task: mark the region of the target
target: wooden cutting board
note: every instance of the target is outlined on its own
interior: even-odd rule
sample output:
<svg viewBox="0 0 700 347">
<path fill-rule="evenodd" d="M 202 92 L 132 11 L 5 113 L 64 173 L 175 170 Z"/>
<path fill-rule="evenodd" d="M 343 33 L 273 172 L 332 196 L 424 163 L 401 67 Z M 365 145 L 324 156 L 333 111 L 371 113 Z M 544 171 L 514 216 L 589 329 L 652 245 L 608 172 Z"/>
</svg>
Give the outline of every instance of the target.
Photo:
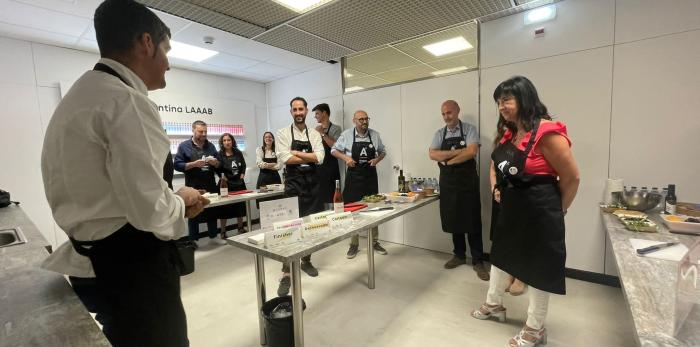
<svg viewBox="0 0 700 347">
<path fill-rule="evenodd" d="M 696 217 L 700 217 L 700 204 L 684 202 L 678 202 L 677 205 L 676 213 L 678 214 Z"/>
</svg>

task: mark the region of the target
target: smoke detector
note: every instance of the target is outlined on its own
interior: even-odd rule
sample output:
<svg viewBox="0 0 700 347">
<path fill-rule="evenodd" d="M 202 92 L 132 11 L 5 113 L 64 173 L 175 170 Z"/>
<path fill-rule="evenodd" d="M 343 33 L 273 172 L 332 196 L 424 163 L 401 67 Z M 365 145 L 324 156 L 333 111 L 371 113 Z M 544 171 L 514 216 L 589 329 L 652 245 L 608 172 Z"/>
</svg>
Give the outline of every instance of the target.
<svg viewBox="0 0 700 347">
<path fill-rule="evenodd" d="M 205 36 L 203 39 L 203 41 L 205 44 L 209 44 L 210 45 L 214 43 L 214 37 L 209 36 Z"/>
</svg>

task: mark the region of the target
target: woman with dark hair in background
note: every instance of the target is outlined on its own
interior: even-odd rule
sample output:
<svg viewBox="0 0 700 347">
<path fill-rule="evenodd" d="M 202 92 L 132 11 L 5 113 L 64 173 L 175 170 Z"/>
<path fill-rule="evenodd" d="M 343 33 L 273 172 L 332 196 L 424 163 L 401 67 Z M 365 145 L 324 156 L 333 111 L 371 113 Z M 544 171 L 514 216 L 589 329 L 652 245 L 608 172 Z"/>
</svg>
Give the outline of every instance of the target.
<svg viewBox="0 0 700 347">
<path fill-rule="evenodd" d="M 229 133 L 224 133 L 219 140 L 219 154 L 221 161 L 221 165 L 220 170 L 222 174 L 220 180 L 227 180 L 229 191 L 238 191 L 247 189 L 244 180 L 246 169 L 246 164 L 242 153 L 238 148 L 234 137 Z M 237 218 L 238 233 L 243 233 L 248 231 L 244 229 L 242 217 L 246 216 L 245 203 L 241 202 L 226 208 L 223 213 L 219 215 L 220 221 L 221 235 L 222 239 L 226 239 L 226 223 L 229 218 Z"/>
<path fill-rule="evenodd" d="M 268 131 L 263 134 L 263 145 L 259 148 L 256 149 L 256 163 L 260 170 L 256 185 L 256 189 L 259 189 L 260 187 L 272 184 L 281 184 L 282 182 L 281 178 L 278 172 L 281 166 L 278 162 L 277 155 L 275 151 L 275 138 L 273 133 Z M 259 209 L 259 202 L 270 200 L 271 199 L 258 199 L 255 204 Z"/>
<path fill-rule="evenodd" d="M 281 179 L 278 171 L 280 168 L 275 151 L 275 139 L 273 133 L 268 131 L 263 134 L 263 144 L 261 147 L 256 149 L 256 161 L 257 165 L 260 169 L 260 173 L 257 181 L 256 188 L 270 184 L 281 184 Z"/>
<path fill-rule="evenodd" d="M 552 121 L 533 84 L 525 77 L 517 76 L 501 83 L 494 92 L 493 97 L 505 122 L 506 129 L 491 157 L 495 165 L 494 172 L 503 178 L 496 187 L 499 191 L 501 204 L 494 234 L 491 255 L 491 275 L 486 302 L 478 309 L 471 312 L 473 317 L 479 319 L 496 318 L 505 322 L 506 311 L 501 302 L 511 276 L 518 278 L 530 287 L 528 317 L 525 325 L 518 334 L 509 340 L 510 346 L 534 346 L 546 343 L 547 335 L 543 324 L 547 313 L 549 293 L 565 294 L 564 270 L 566 254 L 564 217 L 576 194 L 579 182 L 579 172 L 570 148 L 571 144 L 564 124 Z"/>
</svg>

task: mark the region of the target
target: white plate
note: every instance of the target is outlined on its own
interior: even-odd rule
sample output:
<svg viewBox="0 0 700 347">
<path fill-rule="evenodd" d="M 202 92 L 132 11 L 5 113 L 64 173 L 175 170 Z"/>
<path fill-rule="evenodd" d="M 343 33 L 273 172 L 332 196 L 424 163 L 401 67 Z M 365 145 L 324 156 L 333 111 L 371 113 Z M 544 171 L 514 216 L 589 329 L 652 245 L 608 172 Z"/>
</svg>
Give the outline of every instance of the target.
<svg viewBox="0 0 700 347">
<path fill-rule="evenodd" d="M 671 215 L 659 214 L 662 218 L 664 223 L 670 230 L 687 232 L 696 233 L 700 234 L 700 223 L 680 222 L 666 220 Z M 677 217 L 686 218 L 691 218 L 690 216 L 680 215 L 676 215 Z"/>
</svg>

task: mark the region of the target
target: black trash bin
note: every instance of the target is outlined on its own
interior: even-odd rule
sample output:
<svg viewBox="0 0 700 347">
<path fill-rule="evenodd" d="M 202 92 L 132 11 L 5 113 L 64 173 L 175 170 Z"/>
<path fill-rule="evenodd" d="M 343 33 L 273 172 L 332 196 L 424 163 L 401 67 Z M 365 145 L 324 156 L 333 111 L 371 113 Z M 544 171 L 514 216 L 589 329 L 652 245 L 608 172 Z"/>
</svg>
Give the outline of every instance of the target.
<svg viewBox="0 0 700 347">
<path fill-rule="evenodd" d="M 281 318 L 271 318 L 271 312 L 280 304 L 286 302 L 293 306 L 291 295 L 273 298 L 262 305 L 261 313 L 265 320 L 265 328 L 268 347 L 294 347 L 293 319 L 292 316 Z M 305 310 L 306 304 L 302 298 L 302 309 Z"/>
</svg>

